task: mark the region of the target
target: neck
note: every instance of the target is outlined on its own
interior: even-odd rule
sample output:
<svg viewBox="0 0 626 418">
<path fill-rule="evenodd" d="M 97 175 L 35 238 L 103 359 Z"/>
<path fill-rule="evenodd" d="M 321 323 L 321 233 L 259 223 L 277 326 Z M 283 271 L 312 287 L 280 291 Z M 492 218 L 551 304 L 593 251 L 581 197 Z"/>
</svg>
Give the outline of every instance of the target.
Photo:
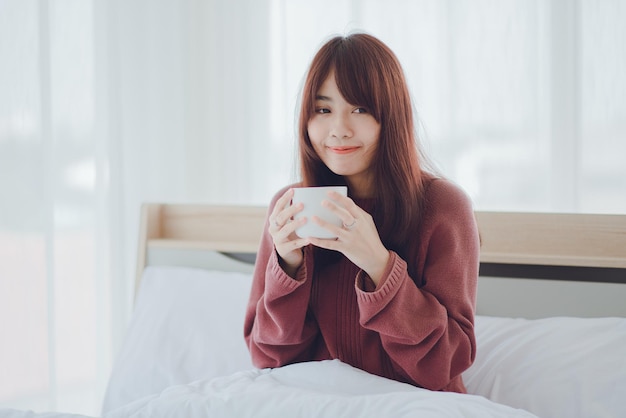
<svg viewBox="0 0 626 418">
<path fill-rule="evenodd" d="M 369 178 L 364 175 L 354 176 L 346 177 L 347 183 L 352 196 L 356 198 L 370 198 L 374 197 L 373 182 Z"/>
</svg>

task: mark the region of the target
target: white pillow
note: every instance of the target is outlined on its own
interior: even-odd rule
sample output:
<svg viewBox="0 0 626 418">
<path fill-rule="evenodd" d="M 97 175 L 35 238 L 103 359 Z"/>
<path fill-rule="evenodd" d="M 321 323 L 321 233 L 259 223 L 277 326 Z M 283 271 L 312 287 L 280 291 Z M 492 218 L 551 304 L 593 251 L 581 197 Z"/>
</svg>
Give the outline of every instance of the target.
<svg viewBox="0 0 626 418">
<path fill-rule="evenodd" d="M 243 336 L 243 322 L 251 285 L 251 274 L 211 271 L 178 267 L 147 267 L 143 274 L 141 287 L 127 334 L 113 368 L 103 406 L 103 414 L 144 396 L 157 393 L 172 385 L 188 383 L 200 379 L 225 375 L 253 367 Z"/>
<path fill-rule="evenodd" d="M 574 418 L 613 417 L 622 416 L 626 410 L 626 318 L 581 318 L 561 317 L 533 320 L 477 316 L 476 320 L 477 354 L 475 363 L 464 373 L 463 377 L 469 393 L 485 396 L 490 400 L 526 410 L 542 417 L 563 417 Z"/>
</svg>

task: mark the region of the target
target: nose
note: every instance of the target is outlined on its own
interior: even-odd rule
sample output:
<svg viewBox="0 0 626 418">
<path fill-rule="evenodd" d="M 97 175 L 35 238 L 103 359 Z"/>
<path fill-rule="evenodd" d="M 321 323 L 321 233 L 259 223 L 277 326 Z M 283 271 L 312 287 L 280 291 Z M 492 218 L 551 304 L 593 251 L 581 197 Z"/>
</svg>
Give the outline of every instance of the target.
<svg viewBox="0 0 626 418">
<path fill-rule="evenodd" d="M 330 133 L 331 137 L 339 138 L 341 139 L 346 138 L 350 138 L 354 135 L 348 119 L 346 116 L 336 114 L 333 120 Z"/>
</svg>

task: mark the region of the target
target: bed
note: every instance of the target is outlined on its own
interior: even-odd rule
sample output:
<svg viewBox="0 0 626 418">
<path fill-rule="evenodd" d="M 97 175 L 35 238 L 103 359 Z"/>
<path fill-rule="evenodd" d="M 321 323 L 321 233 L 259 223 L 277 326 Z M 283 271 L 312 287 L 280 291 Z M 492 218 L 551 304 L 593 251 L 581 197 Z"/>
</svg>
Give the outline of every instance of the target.
<svg viewBox="0 0 626 418">
<path fill-rule="evenodd" d="M 469 395 L 433 392 L 368 374 L 335 360 L 295 364 L 276 369 L 257 370 L 252 366 L 243 339 L 243 317 L 251 281 L 255 252 L 265 224 L 266 207 L 165 204 L 145 204 L 142 209 L 135 291 L 135 310 L 123 345 L 117 356 L 104 401 L 103 417 L 305 416 L 548 417 L 619 417 L 626 413 L 626 215 L 602 215 L 476 212 L 482 242 L 476 325 L 478 348 L 475 364 L 463 374 Z M 0 416 L 25 417 L 21 411 L 0 410 Z"/>
</svg>

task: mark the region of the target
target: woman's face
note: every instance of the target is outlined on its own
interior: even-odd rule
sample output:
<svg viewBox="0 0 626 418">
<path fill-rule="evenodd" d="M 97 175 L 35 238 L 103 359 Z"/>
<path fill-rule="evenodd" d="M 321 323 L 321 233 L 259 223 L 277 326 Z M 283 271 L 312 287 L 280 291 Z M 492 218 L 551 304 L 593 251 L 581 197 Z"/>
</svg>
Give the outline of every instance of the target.
<svg viewBox="0 0 626 418">
<path fill-rule="evenodd" d="M 330 170 L 336 174 L 346 177 L 348 184 L 356 196 L 365 197 L 371 195 L 371 163 L 375 155 L 380 133 L 380 125 L 366 108 L 358 104 L 349 104 L 340 93 L 335 81 L 334 72 L 331 72 L 317 93 L 315 103 L 315 112 L 308 122 L 308 133 L 314 149 L 320 158 Z"/>
</svg>

